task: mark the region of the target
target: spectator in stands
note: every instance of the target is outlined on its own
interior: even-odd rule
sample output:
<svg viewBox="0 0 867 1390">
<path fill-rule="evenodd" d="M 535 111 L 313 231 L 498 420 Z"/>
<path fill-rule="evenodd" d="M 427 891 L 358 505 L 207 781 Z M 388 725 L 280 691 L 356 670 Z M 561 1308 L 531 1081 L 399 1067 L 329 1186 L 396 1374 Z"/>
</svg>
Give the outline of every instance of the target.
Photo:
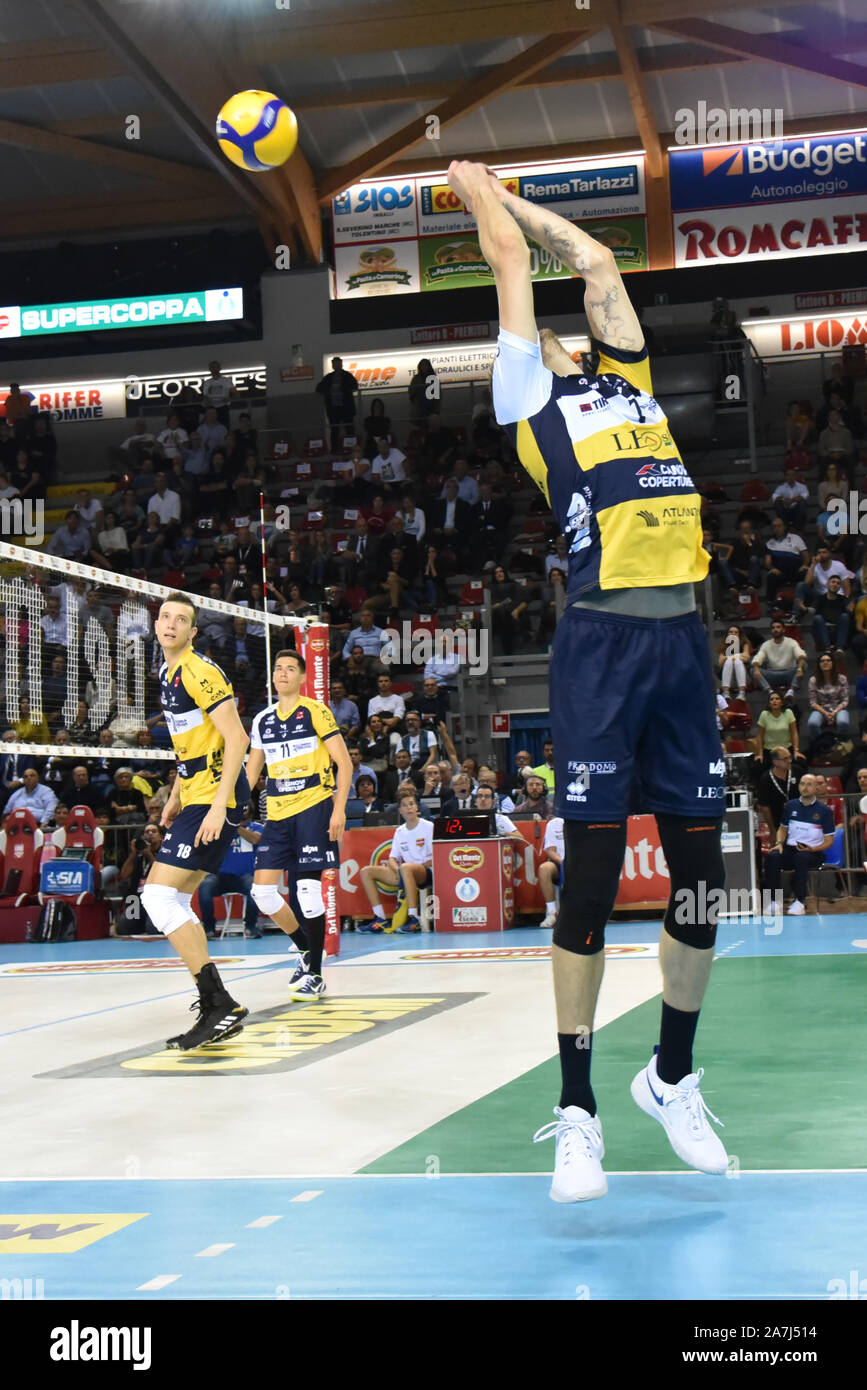
<svg viewBox="0 0 867 1390">
<path fill-rule="evenodd" d="M 399 745 L 399 734 L 392 734 L 393 764 L 380 779 L 380 791 L 387 804 L 399 801 L 402 784 L 409 783 L 415 791 L 419 791 L 423 783 L 423 775 L 413 769 L 411 758 L 407 750 Z"/>
<path fill-rule="evenodd" d="M 110 509 L 105 515 L 102 527 L 96 537 L 96 548 L 101 562 L 114 571 L 124 573 L 128 569 L 130 562 L 130 549 L 127 534 L 116 512 Z"/>
<path fill-rule="evenodd" d="M 368 522 L 363 516 L 356 519 L 354 532 L 348 539 L 346 547 L 339 555 L 337 561 L 342 584 L 346 587 L 369 587 L 369 582 L 374 573 L 374 561 L 376 546 L 369 533 Z"/>
<path fill-rule="evenodd" d="M 478 787 L 487 786 L 493 794 L 495 809 L 510 814 L 515 810 L 515 804 L 508 792 L 502 793 L 498 792 L 498 779 L 497 774 L 489 765 L 481 765 L 478 772 Z"/>
<path fill-rule="evenodd" d="M 385 730 L 389 733 L 393 732 L 404 718 L 406 712 L 403 698 L 392 691 L 392 683 L 390 675 L 382 673 L 377 680 L 378 693 L 368 703 L 368 722 L 372 714 L 380 714 Z"/>
<path fill-rule="evenodd" d="M 491 787 L 485 783 L 480 783 L 475 793 L 475 809 L 480 815 L 490 814 L 495 835 L 499 837 L 507 838 L 518 841 L 523 845 L 527 842 L 506 814 L 497 810 L 495 804 L 495 794 Z"/>
<path fill-rule="evenodd" d="M 792 755 L 789 747 L 778 746 L 771 749 L 770 768 L 762 774 L 757 785 L 755 796 L 756 810 L 774 835 L 779 825 L 785 805 L 796 794 L 797 777 L 792 768 Z"/>
<path fill-rule="evenodd" d="M 39 470 L 47 484 L 54 480 L 56 470 L 58 444 L 51 427 L 51 416 L 42 412 L 33 418 L 31 432 L 27 442 L 27 446 L 32 466 Z"/>
<path fill-rule="evenodd" d="M 362 815 L 365 817 L 372 813 L 382 813 L 385 808 L 385 803 L 378 797 L 375 779 L 368 774 L 363 773 L 357 777 L 355 785 L 355 798 L 363 804 Z"/>
<path fill-rule="evenodd" d="M 409 384 L 408 393 L 410 404 L 410 418 L 415 428 L 426 429 L 430 416 L 440 414 L 440 381 L 429 359 L 420 359 L 414 375 Z"/>
<path fill-rule="evenodd" d="M 322 377 L 315 389 L 323 400 L 327 422 L 330 427 L 330 444 L 332 453 L 337 451 L 342 433 L 351 432 L 355 422 L 357 406 L 356 399 L 360 390 L 359 384 L 354 375 L 344 369 L 342 359 L 337 356 L 331 359 L 331 372 Z"/>
<path fill-rule="evenodd" d="M 378 778 L 387 771 L 391 754 L 391 736 L 385 725 L 381 715 L 374 713 L 368 719 L 359 743 L 360 752 L 365 765 L 371 768 Z"/>
<path fill-rule="evenodd" d="M 744 518 L 738 525 L 737 535 L 733 543 L 727 563 L 734 579 L 736 592 L 744 587 L 754 594 L 759 587 L 765 550 L 763 543 L 755 532 L 752 520 Z"/>
<path fill-rule="evenodd" d="M 471 811 L 474 807 L 472 789 L 472 782 L 469 776 L 463 772 L 459 772 L 453 779 L 453 788 L 458 810 L 463 811 Z"/>
<path fill-rule="evenodd" d="M 516 814 L 537 816 L 547 820 L 553 813 L 553 803 L 547 792 L 545 780 L 541 777 L 531 772 L 524 783 L 523 794 L 517 801 L 514 808 Z"/>
<path fill-rule="evenodd" d="M 69 806 L 83 805 L 89 808 L 96 814 L 105 807 L 105 783 L 98 784 L 91 781 L 88 768 L 83 764 L 75 764 L 72 768 L 69 780 L 62 785 L 60 792 L 60 800 Z"/>
<path fill-rule="evenodd" d="M 103 508 L 99 500 L 91 494 L 90 490 L 86 488 L 77 490 L 75 509 L 85 527 L 92 533 L 101 529 L 104 518 Z"/>
<path fill-rule="evenodd" d="M 767 708 L 760 713 L 757 723 L 757 747 L 756 758 L 767 765 L 770 760 L 766 750 L 773 747 L 788 747 L 795 758 L 800 754 L 799 737 L 795 714 L 792 709 L 783 707 L 783 697 L 776 691 L 772 691 L 769 696 Z"/>
<path fill-rule="evenodd" d="M 850 466 L 854 456 L 854 442 L 851 430 L 845 425 L 840 409 L 831 409 L 828 413 L 828 423 L 819 435 L 818 446 L 820 467 L 824 470 L 832 462 L 846 469 Z"/>
<path fill-rule="evenodd" d="M 434 676 L 423 679 L 422 692 L 414 694 L 406 703 L 407 713 L 411 710 L 417 712 L 425 729 L 435 729 L 444 720 L 448 711 L 449 701 L 448 693 L 439 687 Z"/>
<path fill-rule="evenodd" d="M 806 508 L 810 497 L 801 473 L 787 466 L 784 481 L 773 491 L 772 498 L 775 514 L 783 520 L 788 528 L 800 531 L 806 523 Z"/>
<path fill-rule="evenodd" d="M 49 728 L 60 723 L 62 716 L 62 708 L 66 698 L 67 682 L 65 654 L 58 654 L 53 657 L 49 671 L 42 679 L 42 701 Z"/>
<path fill-rule="evenodd" d="M 170 462 L 167 485 L 170 492 L 177 494 L 180 499 L 181 518 L 183 522 L 190 520 L 197 514 L 198 487 L 194 477 L 184 470 L 183 458 L 179 455 Z"/>
<path fill-rule="evenodd" d="M 409 753 L 413 772 L 424 772 L 429 768 L 435 768 L 438 749 L 437 737 L 431 730 L 423 728 L 421 718 L 416 710 L 408 710 L 405 716 L 406 733 L 401 738 L 400 747 Z"/>
<path fill-rule="evenodd" d="M 458 810 L 457 801 L 452 790 L 441 785 L 437 766 L 433 764 L 422 771 L 423 781 L 420 805 L 425 815 L 440 816 L 451 816 Z"/>
<path fill-rule="evenodd" d="M 506 545 L 508 524 L 511 517 L 511 508 L 505 499 L 494 497 L 491 484 L 486 481 L 479 486 L 479 499 L 473 507 L 473 523 L 474 531 L 473 546 L 474 552 L 478 541 L 479 548 L 478 553 L 481 564 L 492 561 L 499 563 Z M 560 554 L 559 549 L 556 556 L 548 557 L 555 562 Z"/>
<path fill-rule="evenodd" d="M 90 534 L 75 510 L 71 510 L 66 513 L 65 522 L 52 536 L 46 548 L 49 553 L 67 559 L 82 560 L 87 557 L 91 549 Z"/>
<path fill-rule="evenodd" d="M 253 425 L 250 413 L 245 411 L 240 413 L 237 423 L 227 438 L 227 445 L 230 453 L 229 462 L 237 468 L 241 466 L 247 457 L 252 457 L 258 461 L 258 432 Z M 228 445 L 231 439 L 233 444 Z M 223 423 L 228 423 L 225 419 Z"/>
<path fill-rule="evenodd" d="M 397 516 L 401 518 L 403 525 L 403 532 L 414 539 L 419 545 L 425 533 L 425 513 L 415 505 L 412 495 L 408 492 L 404 492 L 401 501 L 401 506 Z"/>
<path fill-rule="evenodd" d="M 105 808 L 109 811 L 112 824 L 127 825 L 143 823 L 147 817 L 145 802 L 142 792 L 132 786 L 133 770 L 128 766 L 116 767 L 112 782 L 105 794 Z"/>
<path fill-rule="evenodd" d="M 331 689 L 331 698 L 329 702 L 329 707 L 341 733 L 346 738 L 357 739 L 360 728 L 360 718 L 357 705 L 347 697 L 345 685 L 340 681 L 333 681 Z"/>
<path fill-rule="evenodd" d="M 363 762 L 360 747 L 356 744 L 350 744 L 349 749 L 353 770 L 352 775 L 350 796 L 355 796 L 355 789 L 358 777 L 362 775 L 368 775 L 377 783 L 377 776 L 371 767 Z"/>
<path fill-rule="evenodd" d="M 382 629 L 374 626 L 374 612 L 368 608 L 363 608 L 360 615 L 359 626 L 350 631 L 342 650 L 343 658 L 348 658 L 354 647 L 359 646 L 365 655 L 379 659 L 383 647 L 388 640 L 385 636 Z"/>
<path fill-rule="evenodd" d="M 380 438 L 377 442 L 377 450 L 371 459 L 370 477 L 373 485 L 384 490 L 385 496 L 398 495 L 401 490 L 394 485 L 406 482 L 406 473 L 404 465 L 407 456 L 386 438 Z"/>
<path fill-rule="evenodd" d="M 841 561 L 833 559 L 828 547 L 821 545 L 817 547 L 815 556 L 807 571 L 804 580 L 797 585 L 795 592 L 794 616 L 797 620 L 804 616 L 807 606 L 815 607 L 817 599 L 826 593 L 830 577 L 836 576 L 840 577 L 842 590 L 848 601 L 851 595 L 851 573 Z"/>
<path fill-rule="evenodd" d="M 840 465 L 834 462 L 829 462 L 825 479 L 818 485 L 817 494 L 820 512 L 825 512 L 831 499 L 834 498 L 848 500 L 849 485 L 849 478 Z"/>
<path fill-rule="evenodd" d="M 774 619 L 771 625 L 771 638 L 762 643 L 753 660 L 753 677 L 762 690 L 785 688 L 785 698 L 792 697 L 797 690 L 803 675 L 806 658 L 805 650 L 793 638 L 786 636 L 783 622 Z"/>
<path fill-rule="evenodd" d="M 40 619 L 40 625 L 43 639 L 46 649 L 54 647 L 64 649 L 69 646 L 69 638 L 68 617 L 61 609 L 60 597 L 55 594 L 46 594 L 46 611 Z"/>
<path fill-rule="evenodd" d="M 218 361 L 214 360 L 208 364 L 209 370 L 209 375 L 202 384 L 202 394 L 208 406 L 215 409 L 217 417 L 222 424 L 228 428 L 229 424 L 229 408 L 231 397 L 237 394 L 229 379 L 221 374 L 221 365 Z"/>
<path fill-rule="evenodd" d="M 808 728 L 814 739 L 821 733 L 832 731 L 841 739 L 847 738 L 849 731 L 849 685 L 847 677 L 839 667 L 830 653 L 824 651 L 818 658 L 814 674 L 809 678 L 808 697 L 811 713 L 808 719 Z"/>
<path fill-rule="evenodd" d="M 812 625 L 812 631 L 817 650 L 821 651 L 834 646 L 840 659 L 844 657 L 844 650 L 848 643 L 851 620 L 851 612 L 855 603 L 842 592 L 842 580 L 838 574 L 834 574 L 829 577 L 826 592 L 815 599 L 815 614 Z"/>
<path fill-rule="evenodd" d="M 472 507 L 476 506 L 480 499 L 480 488 L 478 482 L 469 472 L 469 465 L 465 458 L 459 457 L 454 460 L 453 470 L 450 476 L 458 482 L 458 497 Z M 449 480 L 447 478 L 439 495 L 441 500 L 447 498 L 446 485 Z"/>
<path fill-rule="evenodd" d="M 164 470 L 156 475 L 156 490 L 147 503 L 147 512 L 156 514 L 170 544 L 181 527 L 181 502 L 178 493 L 169 489 L 169 476 Z"/>
<path fill-rule="evenodd" d="M 342 680 L 350 697 L 358 706 L 362 719 L 366 719 L 367 704 L 371 696 L 376 693 L 376 681 L 383 668 L 382 664 L 377 657 L 366 656 L 361 644 L 353 644 L 349 657 L 344 659 L 341 652 L 333 661 L 333 678 Z"/>
<path fill-rule="evenodd" d="M 11 794 L 4 808 L 4 815 L 8 817 L 13 812 L 19 809 L 25 809 L 31 812 L 40 826 L 48 825 L 52 821 L 57 798 L 52 790 L 41 782 L 40 775 L 35 768 L 27 768 L 23 774 L 23 786 Z"/>
<path fill-rule="evenodd" d="M 43 712 L 38 718 L 31 715 L 30 700 L 28 696 L 22 696 L 20 700 L 20 717 L 15 723 L 14 727 L 16 740 L 23 743 L 49 743 L 50 739 L 48 725 Z"/>
<path fill-rule="evenodd" d="M 765 565 L 767 573 L 767 596 L 769 604 L 775 605 L 779 589 L 797 584 L 805 577 L 810 564 L 810 557 L 803 539 L 795 533 L 789 531 L 784 521 L 777 516 L 772 523 L 772 535 L 766 543 Z"/>
<path fill-rule="evenodd" d="M 146 514 L 138 504 L 134 490 L 130 489 L 124 492 L 118 515 L 118 520 L 125 533 L 128 545 L 132 543 L 146 519 Z"/>
<path fill-rule="evenodd" d="M 215 450 L 211 456 L 209 472 L 199 482 L 199 499 L 200 511 L 203 516 L 211 514 L 219 519 L 225 519 L 233 509 L 232 483 L 227 471 L 225 455 L 219 450 Z"/>
<path fill-rule="evenodd" d="M 5 418 L 11 425 L 16 438 L 20 438 L 28 432 L 30 423 L 34 412 L 33 397 L 32 392 L 22 392 L 19 383 L 11 381 L 4 405 Z"/>
<path fill-rule="evenodd" d="M 465 554 L 473 532 L 474 515 L 470 505 L 459 498 L 459 482 L 454 476 L 445 482 L 443 497 L 430 506 L 430 539 L 439 549 L 448 548 L 454 552 L 459 566 L 463 566 Z"/>
<path fill-rule="evenodd" d="M 139 531 L 130 549 L 130 557 L 132 569 L 147 572 L 164 569 L 164 553 L 166 542 L 166 536 L 156 512 L 149 511 L 145 525 Z"/>
<path fill-rule="evenodd" d="M 258 516 L 260 496 L 266 486 L 265 472 L 254 456 L 247 456 L 244 461 L 234 483 L 234 492 L 236 504 L 242 514 Z"/>
<path fill-rule="evenodd" d="M 805 444 L 812 430 L 812 420 L 798 401 L 790 401 L 788 405 L 785 423 L 786 443 L 787 448 L 800 448 Z"/>
<path fill-rule="evenodd" d="M 782 869 L 794 869 L 794 900 L 788 910 L 789 914 L 804 915 L 809 870 L 821 867 L 826 853 L 834 841 L 834 825 L 833 816 L 829 808 L 818 804 L 815 797 L 815 782 L 812 774 L 805 774 L 799 779 L 799 799 L 790 801 L 784 809 L 775 847 L 765 856 L 764 879 L 766 889 L 773 895 L 778 890 Z"/>
<path fill-rule="evenodd" d="M 439 688 L 446 692 L 457 692 L 458 673 L 460 668 L 460 659 L 455 651 L 450 656 L 444 651 L 442 656 L 435 656 L 426 663 L 424 669 L 424 679 L 431 677 L 435 679 Z"/>
<path fill-rule="evenodd" d="M 519 595 L 517 583 L 510 579 L 503 566 L 497 565 L 494 570 L 490 586 L 492 621 L 492 629 L 496 645 L 498 637 L 503 655 L 511 655 L 520 630 L 520 620 L 527 608 L 527 601 Z"/>
<path fill-rule="evenodd" d="M 378 445 L 377 441 L 382 438 L 391 439 L 392 427 L 390 418 L 386 415 L 384 403 L 381 398 L 374 398 L 370 404 L 370 411 L 363 423 L 364 436 L 363 445 L 363 453 L 369 459 L 377 449 Z"/>
<path fill-rule="evenodd" d="M 550 794 L 554 794 L 555 786 L 554 745 L 552 739 L 546 739 L 543 743 L 543 760 L 541 764 L 532 768 L 531 771 L 542 778 Z"/>
<path fill-rule="evenodd" d="M 198 428 L 198 434 L 209 456 L 216 450 L 224 450 L 225 443 L 228 431 L 226 425 L 219 420 L 216 407 L 210 406 L 205 411 L 205 415 Z"/>
<path fill-rule="evenodd" d="M 189 442 L 189 437 L 186 430 L 182 426 L 177 412 L 171 411 L 167 418 L 166 427 L 157 435 L 157 443 L 162 451 L 163 457 L 168 461 L 179 455 Z"/>
<path fill-rule="evenodd" d="M 368 531 L 374 539 L 380 538 L 384 532 L 392 515 L 392 510 L 386 506 L 384 494 L 378 486 L 369 506 L 363 509 L 363 513 L 368 525 Z"/>
<path fill-rule="evenodd" d="M 847 406 L 852 403 L 854 391 L 854 382 L 853 378 L 844 374 L 843 362 L 841 358 L 832 362 L 830 376 L 823 382 L 822 389 L 824 400 L 829 401 L 833 395 L 838 395 Z"/>
<path fill-rule="evenodd" d="M 201 435 L 198 430 L 194 430 L 190 436 L 188 444 L 172 461 L 173 465 L 180 460 L 185 473 L 195 479 L 203 477 L 209 472 L 210 462 L 210 454 Z"/>
<path fill-rule="evenodd" d="M 0 805 L 4 805 L 13 792 L 24 787 L 24 771 L 30 768 L 38 771 L 42 760 L 31 754 L 14 751 L 5 751 L 0 756 Z M 3 736 L 3 743 L 13 744 L 19 741 L 15 729 L 8 729 Z"/>
<path fill-rule="evenodd" d="M 148 429 L 148 424 L 145 418 L 139 417 L 134 421 L 133 432 L 121 443 L 120 448 L 129 454 L 134 466 L 138 464 L 145 453 L 151 453 L 156 443 L 156 438 Z"/>
<path fill-rule="evenodd" d="M 747 671 L 752 651 L 752 645 L 740 627 L 734 624 L 729 626 L 726 633 L 719 641 L 717 663 L 720 673 L 722 692 L 727 698 L 731 698 L 733 682 L 737 687 L 737 697 L 742 699 L 746 696 L 748 681 Z"/>
</svg>

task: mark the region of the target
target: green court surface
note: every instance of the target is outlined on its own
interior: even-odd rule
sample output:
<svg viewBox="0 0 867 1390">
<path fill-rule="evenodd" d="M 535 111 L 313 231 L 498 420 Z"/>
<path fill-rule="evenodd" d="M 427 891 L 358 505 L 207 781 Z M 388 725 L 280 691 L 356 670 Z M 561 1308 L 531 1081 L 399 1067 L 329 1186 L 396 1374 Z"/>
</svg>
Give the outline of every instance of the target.
<svg viewBox="0 0 867 1390">
<path fill-rule="evenodd" d="M 709 1108 L 725 1122 L 720 1134 L 731 1158 L 740 1169 L 841 1169 L 863 1167 L 867 1150 L 867 1114 L 864 1065 L 867 1054 L 867 957 L 850 955 L 722 959 L 715 964 L 699 1027 L 694 1063 L 707 1070 L 701 1089 Z M 392 1150 L 361 1171 L 371 1173 L 512 1173 L 552 1171 L 554 1143 L 532 1144 L 532 1134 L 549 1120 L 559 1097 L 559 1062 L 555 1056 Z M 660 1000 L 658 996 L 603 1027 L 594 1041 L 593 1084 L 605 1138 L 607 1170 L 620 1172 L 669 1170 L 682 1166 L 671 1150 L 662 1127 L 638 1111 L 628 1090 L 634 1074 L 648 1061 L 658 1034 Z"/>
</svg>

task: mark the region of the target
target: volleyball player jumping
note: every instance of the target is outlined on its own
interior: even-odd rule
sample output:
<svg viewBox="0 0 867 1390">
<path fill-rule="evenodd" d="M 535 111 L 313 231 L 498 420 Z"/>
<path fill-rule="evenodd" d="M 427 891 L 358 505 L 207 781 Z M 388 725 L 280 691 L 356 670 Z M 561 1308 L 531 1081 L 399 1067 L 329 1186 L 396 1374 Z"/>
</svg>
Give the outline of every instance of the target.
<svg viewBox="0 0 867 1390">
<path fill-rule="evenodd" d="M 234 704 L 232 687 L 219 666 L 193 650 L 197 610 L 192 600 L 177 592 L 169 595 L 160 606 L 155 629 L 165 660 L 159 672 L 161 703 L 178 760 L 178 774 L 160 820 L 168 830 L 141 894 L 141 903 L 156 927 L 166 935 L 193 975 L 199 993 L 197 1022 L 191 1030 L 168 1040 L 168 1047 L 186 1050 L 235 1036 L 248 1012 L 230 996 L 209 956 L 204 929 L 190 907 L 196 887 L 208 873 L 216 873 L 244 815 L 251 794 L 242 763 L 249 740 Z"/>
<path fill-rule="evenodd" d="M 556 1121 L 537 1132 L 536 1140 L 557 1136 L 555 1170 L 550 1196 L 561 1203 L 599 1197 L 607 1192 L 602 1132 L 590 1079 L 594 1013 L 604 965 L 604 930 L 616 898 L 630 812 L 654 812 L 670 876 L 671 897 L 658 944 L 664 985 L 659 1045 L 632 1083 L 632 1096 L 643 1110 L 662 1124 L 678 1157 L 703 1173 L 725 1173 L 728 1155 L 711 1126 L 692 1060 L 693 1040 L 714 954 L 717 890 L 725 881 L 720 839 L 724 781 L 705 633 L 695 609 L 693 585 L 707 573 L 698 497 L 653 392 L 644 337 L 610 250 L 564 219 L 508 192 L 486 166 L 455 160 L 447 179 L 477 221 L 482 250 L 495 275 L 501 326 L 492 384 L 496 416 L 515 442 L 520 460 L 548 500 L 569 545 L 568 605 L 556 630 L 551 662 L 550 695 L 556 774 L 556 813 L 565 817 L 565 878 L 552 949 L 562 1086 Z M 536 332 L 529 252 L 525 234 L 553 252 L 585 281 L 584 307 L 592 333 L 592 365 L 577 366 L 553 334 Z"/>
</svg>

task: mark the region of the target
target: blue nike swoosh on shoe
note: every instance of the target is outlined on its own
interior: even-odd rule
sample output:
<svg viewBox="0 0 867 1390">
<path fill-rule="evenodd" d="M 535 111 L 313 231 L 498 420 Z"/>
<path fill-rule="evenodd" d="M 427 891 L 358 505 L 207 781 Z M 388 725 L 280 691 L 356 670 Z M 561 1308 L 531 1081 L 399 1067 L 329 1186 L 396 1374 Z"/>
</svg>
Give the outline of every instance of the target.
<svg viewBox="0 0 867 1390">
<path fill-rule="evenodd" d="M 648 1087 L 654 1099 L 660 1106 L 664 1106 L 664 1100 L 662 1096 L 658 1096 L 654 1091 L 648 1076 Z"/>
</svg>

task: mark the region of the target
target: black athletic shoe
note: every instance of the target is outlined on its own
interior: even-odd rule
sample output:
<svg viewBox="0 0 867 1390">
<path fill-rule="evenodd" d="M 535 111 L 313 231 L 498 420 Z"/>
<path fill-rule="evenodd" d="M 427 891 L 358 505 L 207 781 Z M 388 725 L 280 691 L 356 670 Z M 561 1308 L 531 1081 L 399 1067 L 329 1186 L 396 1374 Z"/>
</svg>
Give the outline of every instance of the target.
<svg viewBox="0 0 867 1390">
<path fill-rule="evenodd" d="M 243 1020 L 248 1016 L 249 1010 L 237 1004 L 227 995 L 224 999 L 212 1000 L 198 999 L 190 1007 L 199 1010 L 197 1022 L 188 1032 L 169 1039 L 166 1044 L 168 1049 L 189 1050 L 213 1043 L 226 1041 L 241 1032 Z"/>
</svg>

